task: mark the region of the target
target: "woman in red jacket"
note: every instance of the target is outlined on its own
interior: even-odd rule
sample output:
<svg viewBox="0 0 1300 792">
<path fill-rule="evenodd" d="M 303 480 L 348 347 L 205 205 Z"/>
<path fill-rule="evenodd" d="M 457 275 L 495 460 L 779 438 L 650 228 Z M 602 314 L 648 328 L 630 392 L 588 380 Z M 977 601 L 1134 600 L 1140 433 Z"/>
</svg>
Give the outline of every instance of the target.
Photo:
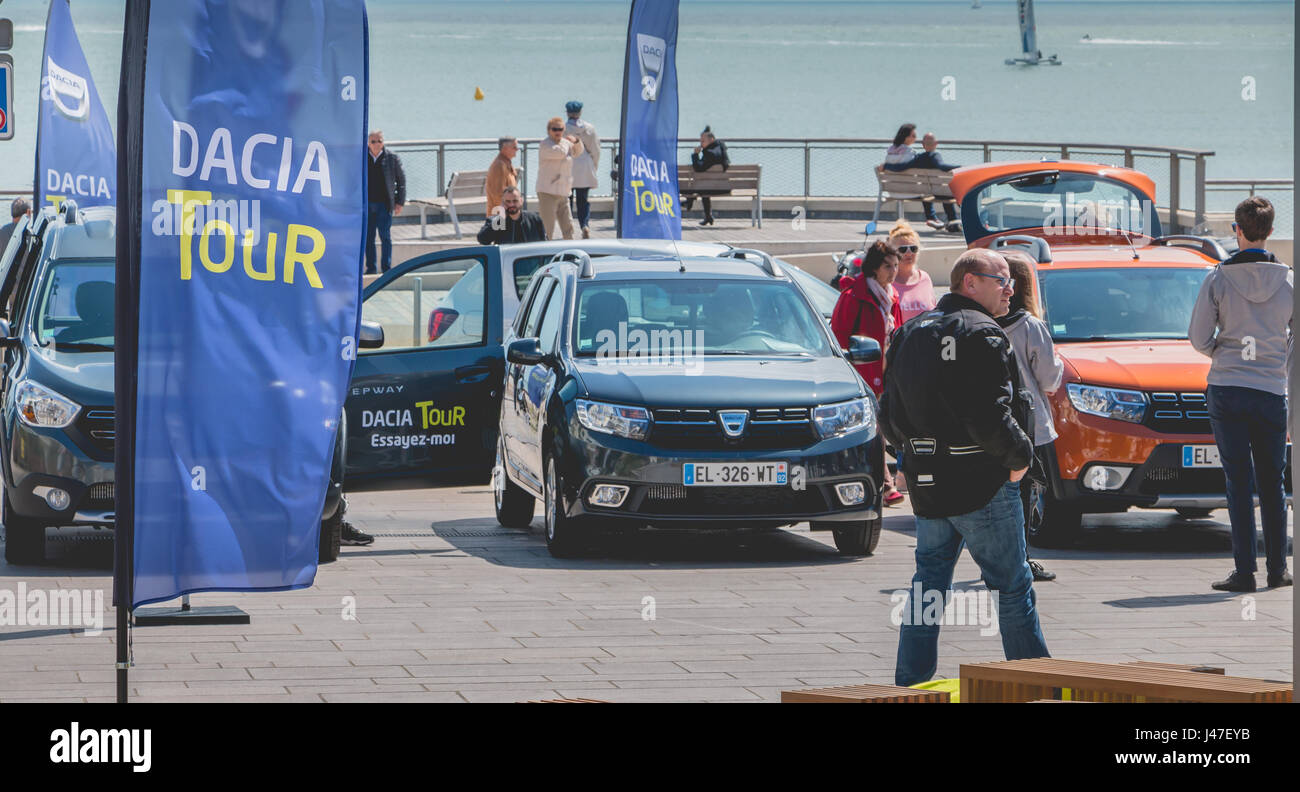
<svg viewBox="0 0 1300 792">
<path fill-rule="evenodd" d="M 892 285 L 897 273 L 899 258 L 898 251 L 885 240 L 878 240 L 865 252 L 859 277 L 847 276 L 840 281 L 841 294 L 833 312 L 831 326 L 836 338 L 843 348 L 848 348 L 851 335 L 859 335 L 874 338 L 880 345 L 883 355 L 879 361 L 856 365 L 856 369 L 877 396 L 883 391 L 883 356 L 890 336 L 903 322 L 898 295 Z M 893 479 L 887 468 L 882 487 L 882 495 L 886 505 L 894 505 L 902 501 L 903 497 L 893 485 Z"/>
</svg>

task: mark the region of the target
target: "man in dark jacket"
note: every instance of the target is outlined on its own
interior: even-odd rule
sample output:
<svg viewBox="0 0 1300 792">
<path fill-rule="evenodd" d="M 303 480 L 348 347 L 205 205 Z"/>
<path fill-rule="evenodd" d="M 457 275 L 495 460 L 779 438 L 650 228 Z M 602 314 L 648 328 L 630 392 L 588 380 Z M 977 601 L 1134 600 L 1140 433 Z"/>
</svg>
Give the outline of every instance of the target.
<svg viewBox="0 0 1300 792">
<path fill-rule="evenodd" d="M 895 683 L 903 687 L 931 679 L 936 670 L 941 609 L 929 605 L 945 601 L 963 544 L 968 545 L 989 589 L 999 591 L 998 617 L 1005 656 L 1009 659 L 1049 656 L 1039 625 L 1026 551 L 1018 483 L 1029 467 L 1034 447 L 1022 427 L 1029 425 L 1028 403 L 1020 397 L 1020 377 L 1009 341 L 993 317 L 1006 313 L 1014 285 L 1005 258 L 979 248 L 962 255 L 953 266 L 950 291 L 933 310 L 912 319 L 897 332 L 886 356 L 885 390 L 881 399 L 881 427 L 886 440 L 903 452 L 901 465 L 913 502 L 917 529 L 916 569 L 900 629 Z M 920 595 L 926 607 L 911 600 Z"/>
<path fill-rule="evenodd" d="M 546 239 L 543 223 L 538 213 L 522 210 L 522 197 L 517 187 L 511 186 L 503 190 L 501 204 L 492 216 L 487 218 L 477 235 L 477 240 L 481 245 L 542 241 Z"/>
<path fill-rule="evenodd" d="M 374 238 L 377 231 L 381 245 L 381 267 L 384 272 L 390 270 L 392 253 L 391 226 L 393 216 L 400 215 L 406 200 L 406 183 L 399 157 L 385 148 L 382 130 L 373 130 L 368 137 L 369 158 L 368 163 L 368 208 L 365 255 L 365 274 L 376 274 Z"/>
<path fill-rule="evenodd" d="M 0 254 L 5 250 L 19 221 L 22 217 L 30 212 L 30 208 L 27 202 L 24 198 L 19 197 L 14 199 L 11 205 L 11 211 L 12 221 L 0 228 Z"/>
</svg>

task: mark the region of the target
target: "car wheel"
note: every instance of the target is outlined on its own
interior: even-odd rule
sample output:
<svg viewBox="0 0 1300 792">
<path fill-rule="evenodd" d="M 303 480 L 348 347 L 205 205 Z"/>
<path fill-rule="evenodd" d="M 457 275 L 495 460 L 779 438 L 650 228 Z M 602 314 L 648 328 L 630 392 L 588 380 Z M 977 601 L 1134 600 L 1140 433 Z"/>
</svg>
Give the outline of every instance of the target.
<svg viewBox="0 0 1300 792">
<path fill-rule="evenodd" d="M 519 529 L 527 528 L 533 518 L 536 500 L 532 495 L 511 481 L 505 471 L 505 463 L 502 445 L 503 441 L 498 441 L 493 477 L 494 502 L 496 517 L 499 524 L 505 527 Z"/>
<path fill-rule="evenodd" d="M 563 483 L 558 473 L 556 461 L 554 455 L 548 455 L 545 464 L 545 530 L 547 547 L 552 557 L 563 558 L 576 556 L 585 538 L 581 519 L 568 516 L 563 509 L 562 489 Z"/>
<path fill-rule="evenodd" d="M 1030 497 L 1030 511 L 1027 530 L 1029 543 L 1038 547 L 1054 547 L 1069 543 L 1076 538 L 1081 529 L 1082 511 L 1076 507 L 1065 504 L 1052 496 L 1050 489 L 1035 483 L 1035 497 Z M 1041 497 L 1037 497 L 1039 490 L 1042 490 Z"/>
<path fill-rule="evenodd" d="M 1177 508 L 1176 510 L 1179 516 L 1185 519 L 1205 519 L 1209 517 L 1214 510 L 1209 508 Z"/>
<path fill-rule="evenodd" d="M 42 563 L 45 559 L 45 524 L 40 521 L 18 515 L 13 512 L 6 496 L 0 517 L 2 517 L 6 535 L 5 546 L 5 560 L 12 565 L 29 565 Z"/>
<path fill-rule="evenodd" d="M 832 532 L 836 548 L 841 555 L 850 556 L 872 555 L 878 543 L 882 527 L 882 518 L 844 523 L 832 523 L 828 526 Z M 814 530 L 822 530 L 822 525 L 814 526 Z"/>
<path fill-rule="evenodd" d="M 340 552 L 344 509 L 341 503 L 333 517 L 321 521 L 320 532 L 318 563 L 331 563 L 338 559 Z"/>
</svg>

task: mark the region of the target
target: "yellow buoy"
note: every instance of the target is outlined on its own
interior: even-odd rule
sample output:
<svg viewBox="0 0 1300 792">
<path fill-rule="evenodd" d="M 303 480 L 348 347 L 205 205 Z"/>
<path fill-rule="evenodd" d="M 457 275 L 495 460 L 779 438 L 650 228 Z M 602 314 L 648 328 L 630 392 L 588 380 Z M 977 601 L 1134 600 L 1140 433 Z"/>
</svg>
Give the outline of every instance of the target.
<svg viewBox="0 0 1300 792">
<path fill-rule="evenodd" d="M 485 95 L 481 88 L 481 87 L 476 86 L 474 94 L 474 98 L 476 101 L 480 101 L 484 99 Z"/>
</svg>

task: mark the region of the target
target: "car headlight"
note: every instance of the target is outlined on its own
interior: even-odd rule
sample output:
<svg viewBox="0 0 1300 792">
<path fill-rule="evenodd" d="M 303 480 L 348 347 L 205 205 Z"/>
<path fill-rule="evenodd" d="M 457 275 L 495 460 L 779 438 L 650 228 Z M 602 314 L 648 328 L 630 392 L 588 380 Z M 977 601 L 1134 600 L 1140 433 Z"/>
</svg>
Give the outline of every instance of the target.
<svg viewBox="0 0 1300 792">
<path fill-rule="evenodd" d="M 577 399 L 575 403 L 578 418 L 581 425 L 592 431 L 601 432 L 631 439 L 642 440 L 648 435 L 650 416 L 648 410 L 643 407 L 628 406 Z"/>
<path fill-rule="evenodd" d="M 1146 396 L 1142 392 L 1071 383 L 1067 385 L 1067 392 L 1070 400 L 1075 409 L 1083 413 L 1136 423 L 1144 421 L 1147 405 Z"/>
<path fill-rule="evenodd" d="M 20 420 L 30 426 L 38 427 L 61 428 L 71 423 L 80 409 L 79 405 L 57 393 L 31 381 L 24 381 L 18 385 L 15 391 L 15 403 Z"/>
<path fill-rule="evenodd" d="M 842 402 L 819 406 L 813 409 L 814 423 L 820 435 L 824 438 L 833 437 L 864 428 L 873 433 L 876 431 L 877 420 L 873 402 L 870 396 Z"/>
</svg>

